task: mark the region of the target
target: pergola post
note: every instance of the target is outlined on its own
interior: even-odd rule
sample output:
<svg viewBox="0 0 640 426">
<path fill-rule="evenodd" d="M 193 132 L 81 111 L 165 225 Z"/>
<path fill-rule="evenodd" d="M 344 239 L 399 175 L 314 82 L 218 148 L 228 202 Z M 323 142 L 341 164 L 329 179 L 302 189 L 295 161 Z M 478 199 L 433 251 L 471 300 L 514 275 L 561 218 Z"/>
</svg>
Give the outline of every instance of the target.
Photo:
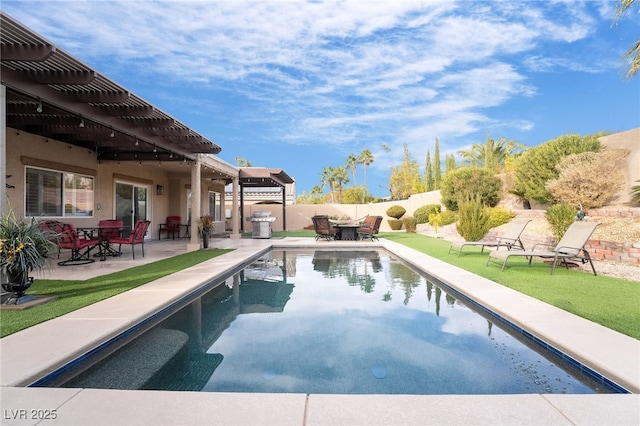
<svg viewBox="0 0 640 426">
<path fill-rule="evenodd" d="M 194 251 L 200 249 L 200 242 L 199 240 L 200 236 L 198 232 L 198 224 L 200 219 L 201 209 L 201 200 L 202 196 L 201 191 L 201 163 L 200 154 L 196 154 L 194 164 L 191 171 L 191 204 L 190 221 L 192 229 L 190 231 L 190 241 L 187 245 L 187 251 Z"/>
</svg>

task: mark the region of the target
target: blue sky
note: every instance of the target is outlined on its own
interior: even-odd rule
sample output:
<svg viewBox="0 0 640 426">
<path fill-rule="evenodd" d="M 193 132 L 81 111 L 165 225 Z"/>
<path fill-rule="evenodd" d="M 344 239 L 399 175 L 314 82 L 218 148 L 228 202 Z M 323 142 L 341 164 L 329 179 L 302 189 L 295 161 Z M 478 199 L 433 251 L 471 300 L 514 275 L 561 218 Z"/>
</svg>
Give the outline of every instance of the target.
<svg viewBox="0 0 640 426">
<path fill-rule="evenodd" d="M 618 22 L 614 23 L 617 1 L 258 1 L 22 1 L 2 0 L 1 9 L 74 56 L 220 145 L 220 158 L 234 165 L 236 156 L 248 159 L 254 166 L 282 168 L 296 180 L 298 195 L 318 184 L 324 167 L 345 165 L 347 157 L 370 149 L 375 161 L 367 169 L 367 186 L 373 195 L 388 196 L 389 168 L 401 162 L 405 143 L 423 170 L 427 149 L 433 154 L 435 139 L 439 140 L 441 156 L 484 142 L 488 130 L 494 139 L 505 137 L 532 147 L 567 133 L 618 132 L 640 126 L 640 78 L 627 79 L 622 55 L 640 36 L 640 16 L 637 4 Z M 363 172 L 359 167 L 355 183 L 363 184 Z M 383 143 L 393 149 L 387 154 L 382 147 Z"/>
</svg>

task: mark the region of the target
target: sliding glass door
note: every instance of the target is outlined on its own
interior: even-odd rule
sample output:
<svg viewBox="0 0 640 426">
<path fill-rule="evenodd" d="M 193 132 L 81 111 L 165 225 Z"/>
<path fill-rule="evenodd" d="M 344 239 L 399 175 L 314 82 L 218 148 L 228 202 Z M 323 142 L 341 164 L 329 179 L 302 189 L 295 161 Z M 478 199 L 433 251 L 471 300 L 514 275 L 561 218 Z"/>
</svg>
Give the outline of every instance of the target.
<svg viewBox="0 0 640 426">
<path fill-rule="evenodd" d="M 133 184 L 117 182 L 115 192 L 115 219 L 123 221 L 125 228 L 129 229 L 133 228 L 137 220 L 146 220 L 149 215 L 149 206 L 148 197 L 149 191 L 146 186 L 140 186 Z"/>
</svg>

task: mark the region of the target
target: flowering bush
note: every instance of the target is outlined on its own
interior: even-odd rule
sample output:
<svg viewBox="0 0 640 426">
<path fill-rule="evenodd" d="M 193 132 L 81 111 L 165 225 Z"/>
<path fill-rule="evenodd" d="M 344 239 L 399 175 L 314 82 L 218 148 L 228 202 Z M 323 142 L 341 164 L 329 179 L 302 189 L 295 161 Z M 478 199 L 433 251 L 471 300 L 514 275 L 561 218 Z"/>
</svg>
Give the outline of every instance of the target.
<svg viewBox="0 0 640 426">
<path fill-rule="evenodd" d="M 35 219 L 28 220 L 20 220 L 15 217 L 14 212 L 0 216 L 0 267 L 9 275 L 14 275 L 26 274 L 34 270 L 43 268 L 47 263 L 49 259 L 58 255 L 58 246 L 54 241 L 55 235 L 41 229 Z"/>
</svg>

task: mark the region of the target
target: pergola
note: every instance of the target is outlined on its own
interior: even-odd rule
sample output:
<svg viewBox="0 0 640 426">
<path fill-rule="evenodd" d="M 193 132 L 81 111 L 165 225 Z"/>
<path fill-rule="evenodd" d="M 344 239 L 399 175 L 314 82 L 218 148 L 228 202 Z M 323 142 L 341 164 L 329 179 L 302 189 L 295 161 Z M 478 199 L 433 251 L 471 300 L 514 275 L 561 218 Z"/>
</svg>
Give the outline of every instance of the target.
<svg viewBox="0 0 640 426">
<path fill-rule="evenodd" d="M 277 187 L 281 188 L 282 198 L 283 229 L 286 230 L 286 200 L 285 185 L 290 184 L 295 182 L 284 170 L 275 168 L 246 167 L 242 167 L 239 172 L 240 194 L 241 215 L 240 217 L 241 227 L 244 231 L 244 219 L 243 215 L 244 207 L 244 188 L 258 188 Z"/>
<path fill-rule="evenodd" d="M 214 158 L 204 154 L 218 154 L 221 150 L 220 146 L 70 55 L 4 13 L 0 11 L 0 54 L 2 77 L 0 106 L 2 121 L 0 148 L 5 159 L 7 127 L 94 151 L 98 162 L 133 162 L 141 164 L 159 163 L 168 170 L 184 172 L 186 168 L 178 168 L 182 164 L 203 161 L 203 178 L 230 180 L 237 176 L 237 170 L 222 162 L 218 168 Z M 5 200 L 6 164 L 0 161 L 1 200 Z"/>
</svg>

